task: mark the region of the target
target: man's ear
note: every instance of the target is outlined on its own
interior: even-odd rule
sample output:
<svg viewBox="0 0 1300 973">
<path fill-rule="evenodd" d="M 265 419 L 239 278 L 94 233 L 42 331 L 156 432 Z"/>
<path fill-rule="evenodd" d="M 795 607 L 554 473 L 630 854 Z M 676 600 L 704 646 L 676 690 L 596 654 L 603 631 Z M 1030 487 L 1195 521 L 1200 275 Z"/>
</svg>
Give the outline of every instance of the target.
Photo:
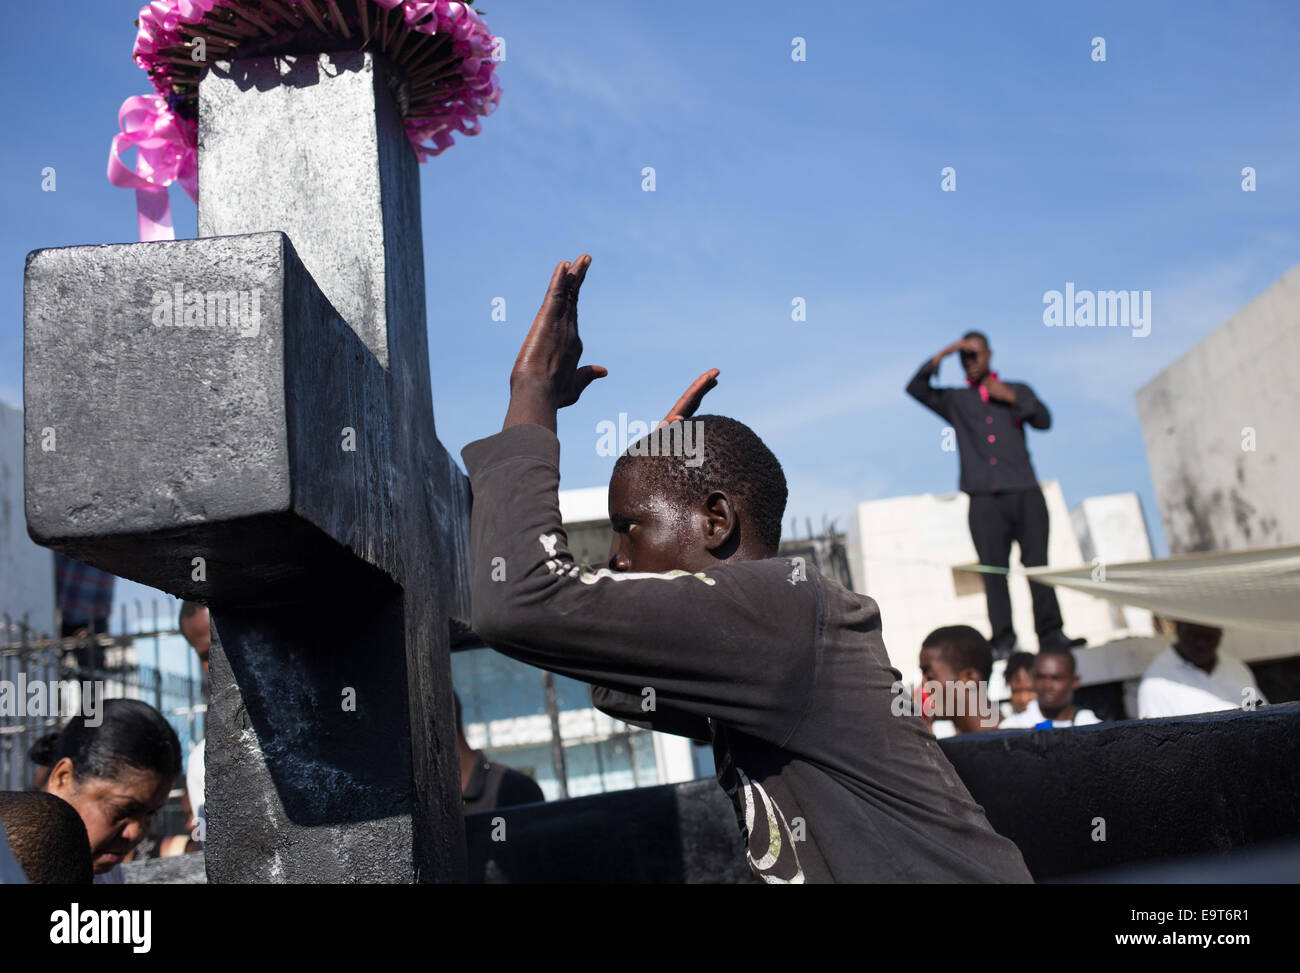
<svg viewBox="0 0 1300 973">
<path fill-rule="evenodd" d="M 981 680 L 980 672 L 972 667 L 968 667 L 958 672 L 958 681 L 980 684 Z"/>
<path fill-rule="evenodd" d="M 704 529 L 704 542 L 706 550 L 716 553 L 730 542 L 737 542 L 739 535 L 739 525 L 737 512 L 734 503 L 721 491 L 714 491 L 708 495 L 703 505 Z"/>
<path fill-rule="evenodd" d="M 1073 677 L 1072 686 L 1072 691 L 1076 690 L 1080 687 L 1081 683 L 1081 677 L 1077 674 Z"/>
</svg>

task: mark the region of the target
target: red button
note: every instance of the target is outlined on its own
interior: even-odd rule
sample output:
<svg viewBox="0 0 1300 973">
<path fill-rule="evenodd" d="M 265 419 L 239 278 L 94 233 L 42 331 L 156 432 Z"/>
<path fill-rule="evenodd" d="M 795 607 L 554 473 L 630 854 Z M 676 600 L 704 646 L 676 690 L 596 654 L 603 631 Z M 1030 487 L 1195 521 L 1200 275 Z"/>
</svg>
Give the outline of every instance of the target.
<svg viewBox="0 0 1300 973">
<path fill-rule="evenodd" d="M 989 434 L 987 438 L 989 443 L 995 443 L 996 439 L 995 435 Z"/>
<path fill-rule="evenodd" d="M 986 423 L 988 424 L 992 424 L 993 420 L 993 418 L 990 414 L 990 416 L 986 416 Z"/>
<path fill-rule="evenodd" d="M 997 463 L 997 458 L 993 457 L 995 458 L 990 458 L 990 464 L 992 465 L 996 465 Z"/>
</svg>

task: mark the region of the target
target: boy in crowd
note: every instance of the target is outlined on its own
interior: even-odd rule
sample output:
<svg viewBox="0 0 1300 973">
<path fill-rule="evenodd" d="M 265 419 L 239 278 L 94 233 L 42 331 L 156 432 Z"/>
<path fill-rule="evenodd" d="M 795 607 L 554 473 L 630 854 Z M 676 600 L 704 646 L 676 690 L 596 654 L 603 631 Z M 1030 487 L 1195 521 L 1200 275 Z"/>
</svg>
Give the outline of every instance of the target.
<svg viewBox="0 0 1300 973">
<path fill-rule="evenodd" d="M 1004 718 L 1000 728 L 1023 728 L 1046 729 L 1095 724 L 1101 722 L 1090 709 L 1076 707 L 1073 698 L 1074 691 L 1080 684 L 1073 653 L 1069 650 L 1047 650 L 1038 652 L 1033 665 L 1033 680 L 1036 699 L 1029 703 L 1024 712 Z"/>
<path fill-rule="evenodd" d="M 1013 714 L 1021 714 L 1035 698 L 1033 679 L 1033 668 L 1035 656 L 1028 652 L 1020 651 L 1014 653 L 1008 658 L 1004 675 L 1010 694 L 1010 705 Z"/>
<path fill-rule="evenodd" d="M 998 728 L 998 712 L 988 698 L 988 683 L 992 673 L 993 655 L 991 645 L 976 629 L 965 625 L 939 627 L 926 637 L 921 648 L 919 662 L 926 691 L 925 699 L 933 702 L 933 719 L 951 719 L 958 734 Z"/>
<path fill-rule="evenodd" d="M 502 431 L 463 450 L 474 493 L 471 526 L 473 628 L 487 643 L 515 658 L 601 687 L 606 708 L 653 726 L 712 740 L 720 783 L 733 801 L 751 869 L 764 882 L 1032 881 L 1016 846 L 995 833 L 919 716 L 895 713 L 895 686 L 902 684 L 883 647 L 878 606 L 803 565 L 777 557 L 787 487 L 780 465 L 754 433 L 737 421 L 711 415 L 690 421 L 693 449 L 686 452 L 686 421 L 670 422 L 632 445 L 616 464 L 609 488 L 609 513 L 614 532 L 608 566 L 594 571 L 573 563 L 559 512 L 556 413 L 607 372 L 599 366 L 581 366 L 576 301 L 591 258 L 559 264 L 511 374 L 511 397 Z M 707 385 L 702 376 L 680 418 L 687 420 Z"/>
</svg>

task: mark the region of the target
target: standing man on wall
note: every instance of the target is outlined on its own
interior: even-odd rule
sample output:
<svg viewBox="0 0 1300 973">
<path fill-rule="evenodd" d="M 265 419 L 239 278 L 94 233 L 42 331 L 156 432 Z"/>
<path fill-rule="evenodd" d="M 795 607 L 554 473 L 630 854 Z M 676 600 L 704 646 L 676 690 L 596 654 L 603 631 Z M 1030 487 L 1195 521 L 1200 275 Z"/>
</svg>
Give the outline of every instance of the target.
<svg viewBox="0 0 1300 973">
<path fill-rule="evenodd" d="M 1004 383 L 989 367 L 992 353 L 986 336 L 973 330 L 923 363 L 907 386 L 907 393 L 948 421 L 955 431 L 961 466 L 960 489 L 969 495 L 969 528 L 981 565 L 1007 568 L 1012 540 L 1019 544 L 1024 567 L 1046 565 L 1049 522 L 1046 504 L 1027 450 L 1024 423 L 1042 431 L 1051 428 L 1051 414 L 1026 383 Z M 983 574 L 995 658 L 1006 658 L 1017 648 L 1005 573 Z M 1065 637 L 1057 598 L 1049 586 L 1030 581 L 1039 650 L 1072 648 L 1087 641 Z M 936 388 L 929 383 L 944 357 L 958 351 L 967 376 L 967 388 Z"/>
</svg>

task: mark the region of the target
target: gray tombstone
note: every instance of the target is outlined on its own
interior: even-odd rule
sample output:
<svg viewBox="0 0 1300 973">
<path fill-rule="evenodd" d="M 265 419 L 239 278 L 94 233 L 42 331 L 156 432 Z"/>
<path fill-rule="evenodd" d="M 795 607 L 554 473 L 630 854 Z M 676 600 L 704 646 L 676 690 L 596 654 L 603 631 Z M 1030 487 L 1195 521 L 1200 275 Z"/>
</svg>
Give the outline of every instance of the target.
<svg viewBox="0 0 1300 973">
<path fill-rule="evenodd" d="M 207 872 L 213 882 L 391 882 L 463 880 L 465 858 L 448 655 L 451 634 L 466 630 L 469 485 L 436 438 L 432 414 L 417 159 L 404 133 L 383 61 L 356 51 L 215 63 L 199 88 L 199 240 L 39 250 L 28 256 L 25 285 L 26 508 L 32 537 L 72 557 L 212 607 L 214 637 L 206 746 Z"/>
</svg>

